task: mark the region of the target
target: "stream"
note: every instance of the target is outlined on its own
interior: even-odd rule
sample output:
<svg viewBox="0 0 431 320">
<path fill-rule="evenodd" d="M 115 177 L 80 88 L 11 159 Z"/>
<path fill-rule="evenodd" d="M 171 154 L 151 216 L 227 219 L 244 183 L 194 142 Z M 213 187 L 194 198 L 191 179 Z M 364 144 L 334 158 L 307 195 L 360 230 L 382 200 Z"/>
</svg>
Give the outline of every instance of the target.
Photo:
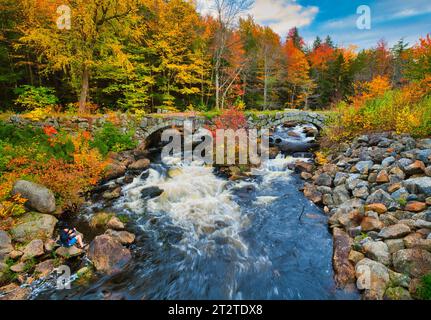
<svg viewBox="0 0 431 320">
<path fill-rule="evenodd" d="M 332 259 L 332 238 L 327 226 L 327 217 L 299 191 L 302 182 L 287 166 L 300 158 L 308 156 L 302 149 L 296 149 L 295 158 L 284 153 L 269 161 L 260 168 L 261 174 L 241 181 L 230 181 L 215 172 L 214 168 L 197 163 L 185 164 L 178 158 L 153 159 L 150 169 L 134 179 L 132 183 L 123 186 L 122 197 L 111 203 L 92 203 L 78 219 L 85 222 L 97 211 L 113 212 L 129 216 L 128 230 L 136 234 L 136 243 L 132 246 L 133 262 L 119 273 L 109 276 L 103 276 L 86 285 L 73 285 L 71 290 L 55 290 L 55 279 L 50 279 L 34 284 L 32 299 L 249 299 L 287 299 L 291 300 L 308 299 L 358 299 L 357 293 L 350 293 L 336 289 L 333 278 Z M 314 139 L 304 133 L 304 124 L 289 128 L 278 127 L 274 133 L 280 144 L 297 144 L 312 143 Z M 162 195 L 150 200 L 143 199 L 141 193 L 142 189 L 155 186 L 165 191 Z"/>
</svg>

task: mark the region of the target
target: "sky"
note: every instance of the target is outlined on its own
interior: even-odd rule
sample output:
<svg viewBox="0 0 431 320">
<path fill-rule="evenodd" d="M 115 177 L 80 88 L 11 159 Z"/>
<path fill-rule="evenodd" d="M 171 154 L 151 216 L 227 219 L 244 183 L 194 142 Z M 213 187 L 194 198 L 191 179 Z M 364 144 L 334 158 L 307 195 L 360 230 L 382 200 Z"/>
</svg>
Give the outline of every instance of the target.
<svg viewBox="0 0 431 320">
<path fill-rule="evenodd" d="M 284 39 L 289 29 L 295 26 L 299 28 L 300 33 L 307 43 L 311 44 L 317 35 L 324 39 L 328 34 L 333 38 L 334 42 L 341 46 L 356 45 L 360 49 L 375 47 L 379 39 L 384 39 L 391 46 L 402 38 L 411 45 L 417 42 L 420 37 L 424 37 L 431 32 L 431 0 L 304 0 L 255 0 L 249 11 L 243 13 L 243 15 L 251 14 L 258 23 L 269 26 Z M 371 28 L 360 30 L 357 26 L 357 21 L 360 16 L 357 12 L 358 8 L 363 5 L 369 6 L 371 15 Z M 204 14 L 211 13 L 214 0 L 198 0 L 198 8 Z"/>
</svg>

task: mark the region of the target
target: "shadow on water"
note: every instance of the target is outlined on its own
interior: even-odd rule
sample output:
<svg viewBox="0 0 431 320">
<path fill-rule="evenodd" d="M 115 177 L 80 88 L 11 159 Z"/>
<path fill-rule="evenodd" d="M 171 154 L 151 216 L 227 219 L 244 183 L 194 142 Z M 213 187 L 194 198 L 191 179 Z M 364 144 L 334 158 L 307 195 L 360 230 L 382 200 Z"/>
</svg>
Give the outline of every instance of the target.
<svg viewBox="0 0 431 320">
<path fill-rule="evenodd" d="M 320 209 L 307 200 L 299 189 L 302 183 L 287 167 L 295 159 L 279 155 L 276 159 L 270 160 L 263 170 L 263 174 L 241 182 L 230 182 L 214 174 L 213 169 L 194 164 L 186 166 L 173 157 L 168 164 L 153 163 L 146 179 L 137 178 L 123 189 L 124 196 L 107 209 L 130 216 L 130 228 L 137 236 L 136 242 L 132 248 L 134 255 L 133 263 L 116 275 L 102 277 L 87 286 L 72 286 L 71 290 L 58 291 L 51 289 L 41 290 L 36 298 L 49 299 L 258 299 L 358 299 L 358 293 L 347 293 L 335 288 L 332 265 L 332 238 L 327 227 L 327 219 Z M 150 200 L 143 200 L 139 193 L 148 186 L 157 186 L 166 191 L 160 197 Z"/>
</svg>

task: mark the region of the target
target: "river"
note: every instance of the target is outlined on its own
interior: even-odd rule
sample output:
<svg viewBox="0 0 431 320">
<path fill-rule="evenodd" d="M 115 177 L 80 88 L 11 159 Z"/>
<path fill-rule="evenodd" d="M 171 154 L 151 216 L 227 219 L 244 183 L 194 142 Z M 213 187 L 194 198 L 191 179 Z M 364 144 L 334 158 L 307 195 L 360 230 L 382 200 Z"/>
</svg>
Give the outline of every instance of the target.
<svg viewBox="0 0 431 320">
<path fill-rule="evenodd" d="M 88 285 L 73 285 L 71 290 L 55 290 L 52 279 L 36 283 L 32 298 L 37 299 L 254 299 L 358 299 L 357 294 L 336 289 L 333 278 L 332 259 L 332 238 L 327 226 L 327 217 L 299 191 L 302 182 L 287 166 L 298 159 L 285 154 L 279 154 L 276 159 L 269 160 L 260 170 L 260 175 L 239 181 L 230 181 L 217 174 L 214 168 L 195 163 L 184 165 L 179 157 L 153 161 L 149 170 L 122 189 L 123 196 L 112 204 L 94 203 L 78 218 L 87 221 L 92 214 L 100 209 L 129 216 L 128 228 L 137 235 L 136 242 L 132 247 L 133 262 L 121 272 L 112 276 L 103 276 Z M 314 139 L 305 136 L 301 126 L 290 128 L 279 128 L 275 131 L 284 141 L 309 142 Z M 164 191 L 163 195 L 150 200 L 142 199 L 141 190 L 155 185 Z M 287 131 L 296 132 L 292 135 L 286 135 Z"/>
</svg>

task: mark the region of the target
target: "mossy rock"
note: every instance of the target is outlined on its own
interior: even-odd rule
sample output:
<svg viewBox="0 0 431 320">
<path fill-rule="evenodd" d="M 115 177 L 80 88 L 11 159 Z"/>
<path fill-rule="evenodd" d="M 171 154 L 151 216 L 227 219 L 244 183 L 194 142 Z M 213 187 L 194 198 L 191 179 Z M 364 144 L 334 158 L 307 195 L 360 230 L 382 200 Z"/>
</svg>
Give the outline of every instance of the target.
<svg viewBox="0 0 431 320">
<path fill-rule="evenodd" d="M 54 229 L 58 221 L 54 216 L 47 214 L 43 214 L 34 212 L 30 212 L 21 217 L 17 220 L 15 225 L 10 231 L 13 240 L 20 243 L 26 243 L 32 241 L 30 240 L 39 239 L 45 240 L 53 237 Z"/>
<path fill-rule="evenodd" d="M 111 218 L 115 216 L 113 213 L 99 212 L 92 217 L 89 224 L 91 228 L 96 228 L 94 229 L 101 228 L 106 227 L 106 226 Z"/>
<path fill-rule="evenodd" d="M 384 296 L 385 300 L 412 300 L 412 298 L 408 290 L 404 288 L 400 287 L 391 287 L 387 289 Z"/>
</svg>

